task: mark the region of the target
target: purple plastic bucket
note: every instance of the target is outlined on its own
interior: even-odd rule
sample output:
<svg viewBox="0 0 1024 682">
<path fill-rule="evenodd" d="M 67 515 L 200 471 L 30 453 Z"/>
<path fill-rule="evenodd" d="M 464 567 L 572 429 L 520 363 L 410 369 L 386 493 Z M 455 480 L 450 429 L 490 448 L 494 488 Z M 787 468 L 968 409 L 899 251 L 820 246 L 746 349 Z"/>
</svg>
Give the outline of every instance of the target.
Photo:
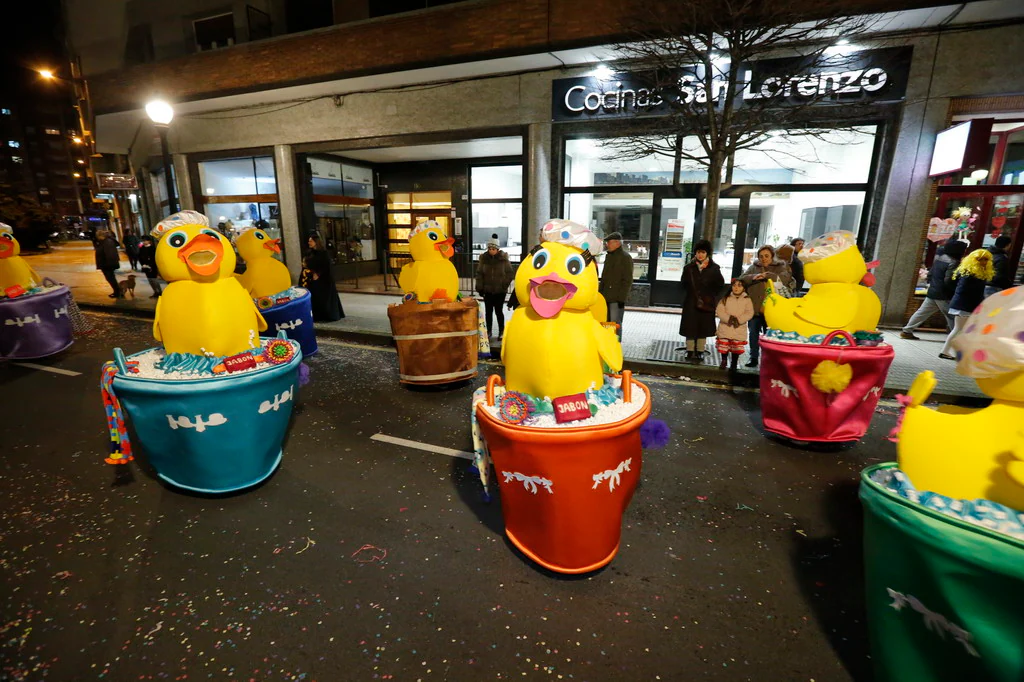
<svg viewBox="0 0 1024 682">
<path fill-rule="evenodd" d="M 74 342 L 70 310 L 71 295 L 67 286 L 61 286 L 56 289 L 38 294 L 0 299 L 0 359 L 37 359 L 55 354 L 68 348 Z"/>
</svg>

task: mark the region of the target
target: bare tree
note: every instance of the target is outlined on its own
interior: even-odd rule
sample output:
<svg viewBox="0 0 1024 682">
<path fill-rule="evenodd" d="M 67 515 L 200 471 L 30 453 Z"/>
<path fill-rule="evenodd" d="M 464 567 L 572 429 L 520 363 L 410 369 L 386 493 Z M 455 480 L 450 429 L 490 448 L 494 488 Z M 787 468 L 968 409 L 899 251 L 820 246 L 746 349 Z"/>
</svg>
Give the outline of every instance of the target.
<svg viewBox="0 0 1024 682">
<path fill-rule="evenodd" d="M 614 46 L 634 82 L 642 83 L 650 92 L 646 112 L 653 115 L 634 118 L 628 136 L 606 140 L 602 143 L 616 159 L 635 160 L 655 155 L 675 158 L 674 182 L 678 185 L 683 164 L 707 170 L 707 191 L 701 231 L 704 238 L 712 240 L 718 221 L 718 201 L 722 190 L 731 184 L 735 152 L 756 147 L 780 163 L 807 152 L 807 144 L 795 152 L 791 137 L 816 137 L 845 127 L 839 120 L 863 117 L 866 107 L 858 104 L 842 77 L 851 56 L 834 43 L 863 36 L 876 22 L 869 16 L 843 16 L 848 7 L 835 0 L 820 0 L 809 11 L 806 4 L 773 0 L 719 0 L 713 3 L 690 0 L 663 0 L 647 3 L 628 30 L 626 41 Z M 860 72 L 865 91 L 881 88 L 885 83 Z M 826 127 L 822 104 L 841 105 L 840 112 L 831 106 Z"/>
</svg>

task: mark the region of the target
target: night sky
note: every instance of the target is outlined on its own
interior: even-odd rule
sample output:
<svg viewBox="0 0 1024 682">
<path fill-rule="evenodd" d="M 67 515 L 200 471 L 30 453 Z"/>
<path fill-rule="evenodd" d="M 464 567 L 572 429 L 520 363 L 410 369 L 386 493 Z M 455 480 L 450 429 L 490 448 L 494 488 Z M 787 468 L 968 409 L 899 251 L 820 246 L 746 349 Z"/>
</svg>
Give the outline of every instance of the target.
<svg viewBox="0 0 1024 682">
<path fill-rule="evenodd" d="M 4 37 L 0 44 L 3 73 L 3 90 L 7 91 L 13 87 L 30 87 L 40 82 L 39 76 L 34 73 L 35 69 L 48 67 L 57 70 L 58 75 L 69 75 L 65 57 L 63 57 L 61 13 L 59 0 L 16 0 L 16 12 L 13 6 L 8 8 L 10 15 L 20 17 L 6 24 Z"/>
</svg>

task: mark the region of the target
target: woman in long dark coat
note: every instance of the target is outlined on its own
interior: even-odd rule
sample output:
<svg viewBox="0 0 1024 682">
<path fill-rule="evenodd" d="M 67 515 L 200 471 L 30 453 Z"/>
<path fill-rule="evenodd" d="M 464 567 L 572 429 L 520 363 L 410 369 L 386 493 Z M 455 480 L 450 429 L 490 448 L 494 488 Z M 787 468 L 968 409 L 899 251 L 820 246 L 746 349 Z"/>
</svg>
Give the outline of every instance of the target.
<svg viewBox="0 0 1024 682">
<path fill-rule="evenodd" d="M 327 322 L 339 320 L 345 317 L 333 276 L 330 258 L 319 236 L 311 235 L 308 240 L 309 251 L 304 259 L 304 267 L 300 283 L 303 287 L 308 289 L 311 295 L 312 312 L 314 320 Z"/>
<path fill-rule="evenodd" d="M 719 265 L 713 262 L 711 244 L 706 240 L 700 240 L 695 244 L 693 260 L 684 267 L 681 279 L 684 294 L 683 309 L 679 333 L 686 338 L 686 351 L 685 362 L 693 364 L 704 364 L 704 353 L 706 338 L 716 335 L 715 309 L 724 284 L 724 280 Z"/>
</svg>

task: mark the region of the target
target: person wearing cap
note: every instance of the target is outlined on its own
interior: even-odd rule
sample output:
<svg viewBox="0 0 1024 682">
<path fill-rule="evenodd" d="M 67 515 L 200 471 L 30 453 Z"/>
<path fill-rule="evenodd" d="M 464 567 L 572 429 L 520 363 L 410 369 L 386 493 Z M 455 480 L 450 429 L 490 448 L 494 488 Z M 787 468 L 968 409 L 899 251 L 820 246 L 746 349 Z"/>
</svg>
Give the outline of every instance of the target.
<svg viewBox="0 0 1024 682">
<path fill-rule="evenodd" d="M 625 305 L 633 283 L 633 261 L 630 255 L 621 248 L 622 238 L 620 232 L 613 232 L 605 237 L 605 246 L 606 254 L 599 289 L 599 293 L 605 298 L 608 308 L 608 321 L 618 324 L 617 334 L 621 341 L 622 335 L 621 325 L 623 321 Z"/>
<path fill-rule="evenodd" d="M 492 236 L 487 243 L 487 251 L 480 256 L 476 271 L 476 292 L 484 298 L 486 327 L 488 336 L 493 342 L 499 342 L 503 336 L 505 323 L 503 307 L 509 287 L 514 277 L 514 272 L 506 253 L 500 249 L 498 239 Z M 492 319 L 497 317 L 498 331 L 497 337 L 492 337 L 493 325 Z"/>
<path fill-rule="evenodd" d="M 679 333 L 684 337 L 686 354 L 684 363 L 703 365 L 706 339 L 716 335 L 716 307 L 725 282 L 719 265 L 713 261 L 712 246 L 708 240 L 701 239 L 694 244 L 693 259 L 683 268 L 681 283 L 684 294 Z"/>
</svg>

